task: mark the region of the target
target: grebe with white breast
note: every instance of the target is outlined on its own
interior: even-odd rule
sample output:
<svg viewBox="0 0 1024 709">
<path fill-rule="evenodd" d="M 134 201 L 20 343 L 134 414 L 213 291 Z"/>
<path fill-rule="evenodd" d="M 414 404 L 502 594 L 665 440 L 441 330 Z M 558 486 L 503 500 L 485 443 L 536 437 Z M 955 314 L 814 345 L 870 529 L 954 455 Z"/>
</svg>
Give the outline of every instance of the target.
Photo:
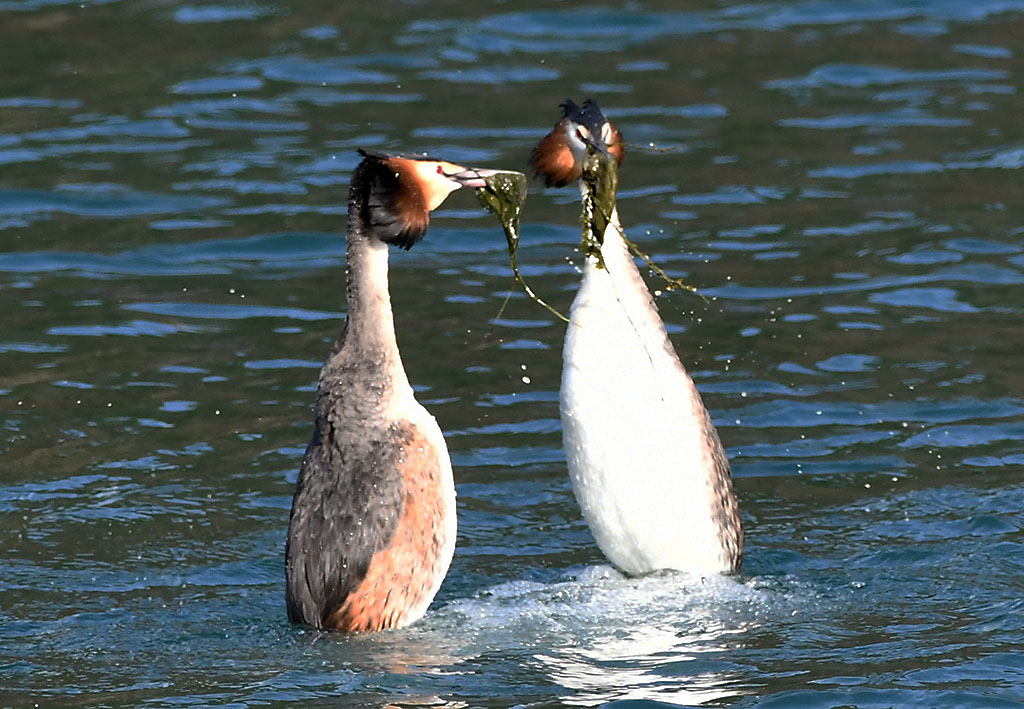
<svg viewBox="0 0 1024 709">
<path fill-rule="evenodd" d="M 565 452 L 572 488 L 597 544 L 608 559 L 622 571 L 633 576 L 668 568 L 696 574 L 727 573 L 738 570 L 742 560 L 743 529 L 727 456 L 699 392 L 680 361 L 623 236 L 616 208 L 612 210 L 596 250 L 585 255 L 581 285 L 572 305 L 564 345 L 560 404 Z M 531 168 L 549 186 L 563 186 L 579 180 L 585 211 L 594 207 L 592 188 L 581 179 L 589 152 L 603 153 L 607 169 L 615 169 L 624 156 L 622 133 L 606 118 L 595 102 L 588 99 L 581 108 L 567 99 L 561 119 L 530 155 Z M 584 213 L 584 223 L 592 223 L 593 214 Z"/>
</svg>

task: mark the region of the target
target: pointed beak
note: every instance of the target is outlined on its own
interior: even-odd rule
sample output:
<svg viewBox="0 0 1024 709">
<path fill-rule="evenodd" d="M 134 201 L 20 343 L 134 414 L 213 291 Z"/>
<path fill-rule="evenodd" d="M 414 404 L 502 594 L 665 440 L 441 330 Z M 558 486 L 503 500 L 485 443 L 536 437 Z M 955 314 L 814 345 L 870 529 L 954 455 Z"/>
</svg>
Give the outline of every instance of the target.
<svg viewBox="0 0 1024 709">
<path fill-rule="evenodd" d="M 580 138 L 585 145 L 593 152 L 602 154 L 606 156 L 610 155 L 608 146 L 600 138 L 596 138 L 586 135 L 579 135 Z"/>
<path fill-rule="evenodd" d="M 456 182 L 461 186 L 475 188 L 486 187 L 486 178 L 508 171 L 474 168 L 467 168 L 454 173 L 445 173 L 445 177 Z"/>
</svg>

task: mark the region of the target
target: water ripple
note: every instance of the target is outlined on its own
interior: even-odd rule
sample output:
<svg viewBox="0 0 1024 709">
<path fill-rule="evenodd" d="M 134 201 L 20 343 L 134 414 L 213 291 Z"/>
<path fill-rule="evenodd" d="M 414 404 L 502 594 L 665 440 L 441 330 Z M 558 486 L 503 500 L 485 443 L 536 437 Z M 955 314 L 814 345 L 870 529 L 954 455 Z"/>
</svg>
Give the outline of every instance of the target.
<svg viewBox="0 0 1024 709">
<path fill-rule="evenodd" d="M 915 84 L 924 82 L 971 81 L 997 80 L 1006 78 L 1007 72 L 1000 70 L 963 67 L 944 69 L 910 70 L 897 67 L 850 64 L 828 64 L 817 67 L 804 77 L 771 80 L 762 83 L 765 88 L 786 90 L 831 87 L 865 88 L 871 86 L 885 86 L 897 84 Z"/>
<path fill-rule="evenodd" d="M 756 403 L 721 413 L 722 425 L 728 426 L 734 421 L 740 421 L 743 427 L 759 429 L 775 427 L 810 428 L 839 424 L 865 426 L 880 424 L 924 423 L 929 424 L 949 423 L 975 419 L 1005 418 L 1024 414 L 1024 402 L 1009 398 L 986 400 L 967 398 L 958 398 L 939 401 L 923 399 L 912 401 L 891 401 L 879 404 L 830 401 L 805 402 L 781 399 Z"/>
<path fill-rule="evenodd" d="M 268 5 L 258 5 L 254 3 L 242 4 L 221 4 L 216 3 L 202 6 L 190 5 L 184 5 L 175 9 L 173 16 L 175 21 L 184 24 L 231 22 L 242 20 L 254 20 L 265 15 L 270 14 L 275 11 Z"/>
<path fill-rule="evenodd" d="M 157 303 L 132 303 L 121 306 L 126 310 L 173 317 L 223 320 L 234 320 L 261 317 L 282 318 L 307 322 L 343 318 L 341 314 L 337 313 L 296 308 L 255 305 L 226 305 L 190 302 L 161 302 Z"/>
<path fill-rule="evenodd" d="M 346 57 L 315 59 L 299 55 L 269 57 L 265 59 L 237 63 L 232 69 L 236 72 L 242 74 L 256 73 L 268 80 L 299 84 L 308 84 L 320 86 L 342 86 L 356 84 L 392 84 L 398 81 L 396 75 L 359 67 L 360 60 Z"/>
<path fill-rule="evenodd" d="M 130 249 L 111 255 L 80 252 L 50 251 L 0 254 L 0 271 L 23 273 L 71 273 L 88 277 L 101 278 L 113 275 L 165 276 L 174 275 L 222 274 L 257 268 L 278 269 L 304 269 L 335 265 L 343 261 L 344 241 L 339 236 L 328 234 L 269 234 L 237 239 L 222 239 L 180 244 L 163 244 Z"/>
<path fill-rule="evenodd" d="M 907 108 L 888 112 L 864 114 L 840 114 L 818 118 L 793 118 L 783 119 L 778 122 L 779 126 L 832 130 L 866 127 L 928 126 L 933 127 L 959 127 L 972 125 L 973 121 L 965 118 L 941 117 L 930 115 L 920 110 Z"/>
<path fill-rule="evenodd" d="M 880 290 L 890 288 L 940 282 L 965 282 L 987 285 L 991 284 L 1012 285 L 1024 283 L 1024 274 L 1016 270 L 989 264 L 966 264 L 925 274 L 898 276 L 892 275 L 848 281 L 838 284 L 803 286 L 754 287 L 731 284 L 725 286 L 702 289 L 704 295 L 741 300 L 767 300 Z"/>
<path fill-rule="evenodd" d="M 16 215 L 22 217 L 36 217 L 57 212 L 80 216 L 114 218 L 141 215 L 186 212 L 223 206 L 229 203 L 226 199 L 208 196 L 147 193 L 123 185 L 111 184 L 62 185 L 53 191 L 27 190 L 0 190 L 0 215 Z"/>
</svg>

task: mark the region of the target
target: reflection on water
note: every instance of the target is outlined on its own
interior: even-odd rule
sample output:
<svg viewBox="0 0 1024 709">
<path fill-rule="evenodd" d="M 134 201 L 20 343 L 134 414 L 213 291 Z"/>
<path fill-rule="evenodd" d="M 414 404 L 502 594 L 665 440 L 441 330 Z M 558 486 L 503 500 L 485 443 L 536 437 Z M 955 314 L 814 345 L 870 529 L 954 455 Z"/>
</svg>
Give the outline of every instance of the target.
<svg viewBox="0 0 1024 709">
<path fill-rule="evenodd" d="M 688 670 L 683 678 L 657 672 L 658 658 L 672 657 L 674 663 L 684 663 L 696 659 L 686 653 L 687 643 L 673 633 L 644 627 L 637 632 L 638 637 L 610 639 L 593 648 L 576 652 L 568 651 L 558 657 L 539 654 L 534 657 L 548 668 L 552 681 L 572 692 L 560 698 L 569 706 L 595 706 L 611 701 L 650 699 L 671 704 L 696 705 L 729 698 L 741 693 L 728 687 L 728 677 L 711 673 L 694 673 Z M 698 646 L 703 650 L 704 637 Z M 711 648 L 720 652 L 727 648 Z"/>
<path fill-rule="evenodd" d="M 645 608 L 636 608 L 637 614 L 621 627 L 606 627 L 602 633 L 581 644 L 557 648 L 555 653 L 540 653 L 533 655 L 542 665 L 554 683 L 571 691 L 561 699 L 569 705 L 594 706 L 611 701 L 650 699 L 671 704 L 695 705 L 733 697 L 744 692 L 736 686 L 737 676 L 727 670 L 710 670 L 709 665 L 728 666 L 720 659 L 728 656 L 734 642 L 743 642 L 744 624 L 729 628 L 715 610 L 692 608 L 692 601 L 679 605 L 689 605 L 694 616 L 685 626 L 666 625 L 657 599 L 645 599 Z M 716 605 L 735 590 L 719 587 L 701 599 Z M 679 579 L 667 578 L 660 581 L 678 590 Z M 603 612 L 606 616 L 622 612 L 610 604 Z M 680 599 L 675 599 L 671 607 L 675 609 Z M 638 599 L 628 599 L 638 605 Z"/>
<path fill-rule="evenodd" d="M 1021 490 L 1024 390 L 1015 361 L 1023 261 L 1018 173 L 1024 163 L 1019 127 L 1023 1 L 832 2 L 827 0 L 602 6 L 431 4 L 128 4 L 37 0 L 0 4 L 0 312 L 0 527 L 4 540 L 0 628 L 0 704 L 198 705 L 289 701 L 446 706 L 648 703 L 730 706 L 1011 706 L 1021 683 Z M 631 234 L 668 274 L 699 286 L 701 293 L 657 296 L 666 325 L 709 406 L 733 460 L 749 540 L 743 573 L 735 580 L 623 579 L 602 563 L 566 481 L 557 411 L 562 325 L 517 290 L 501 233 L 470 196 L 453 195 L 412 253 L 393 253 L 391 279 L 399 339 L 411 380 L 446 432 L 459 486 L 460 539 L 452 570 L 427 618 L 404 632 L 342 639 L 290 627 L 283 616 L 282 553 L 289 501 L 308 432 L 316 372 L 343 323 L 345 193 L 358 147 L 427 152 L 459 162 L 521 169 L 560 100 L 595 96 L 631 142 L 618 203 Z M 534 189 L 527 204 L 519 262 L 532 288 L 564 312 L 577 287 L 578 199 L 567 192 Z"/>
</svg>

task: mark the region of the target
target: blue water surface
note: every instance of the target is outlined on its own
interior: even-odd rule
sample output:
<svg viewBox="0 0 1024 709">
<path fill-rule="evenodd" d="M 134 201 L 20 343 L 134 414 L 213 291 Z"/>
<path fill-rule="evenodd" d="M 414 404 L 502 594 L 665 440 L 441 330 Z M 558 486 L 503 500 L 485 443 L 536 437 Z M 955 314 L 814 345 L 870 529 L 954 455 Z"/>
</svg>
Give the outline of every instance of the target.
<svg viewBox="0 0 1024 709">
<path fill-rule="evenodd" d="M 1017 362 L 1024 263 L 1020 190 L 1024 2 L 935 0 L 582 4 L 528 2 L 319 4 L 61 2 L 0 2 L 0 463 L 0 704 L 7 706 L 453 706 L 1024 707 L 1024 387 Z M 668 291 L 653 272 L 648 279 L 675 345 L 707 402 L 731 458 L 747 536 L 743 570 L 733 577 L 693 578 L 671 573 L 625 579 L 602 559 L 579 512 L 566 477 L 558 410 L 563 323 L 528 299 L 512 278 L 504 237 L 470 194 L 454 193 L 414 250 L 391 255 L 391 283 L 399 340 L 414 389 L 445 430 L 459 491 L 459 543 L 450 574 L 425 619 L 405 630 L 347 637 L 289 625 L 283 606 L 283 544 L 297 469 L 310 433 L 316 372 L 343 324 L 346 188 L 360 148 L 428 153 L 466 164 L 524 169 L 529 151 L 558 118 L 560 101 L 594 96 L 627 137 L 618 204 L 627 231 L 668 275 L 697 286 L 697 294 Z M 578 284 L 578 194 L 532 185 L 518 259 L 531 288 L 564 313 Z"/>
</svg>

